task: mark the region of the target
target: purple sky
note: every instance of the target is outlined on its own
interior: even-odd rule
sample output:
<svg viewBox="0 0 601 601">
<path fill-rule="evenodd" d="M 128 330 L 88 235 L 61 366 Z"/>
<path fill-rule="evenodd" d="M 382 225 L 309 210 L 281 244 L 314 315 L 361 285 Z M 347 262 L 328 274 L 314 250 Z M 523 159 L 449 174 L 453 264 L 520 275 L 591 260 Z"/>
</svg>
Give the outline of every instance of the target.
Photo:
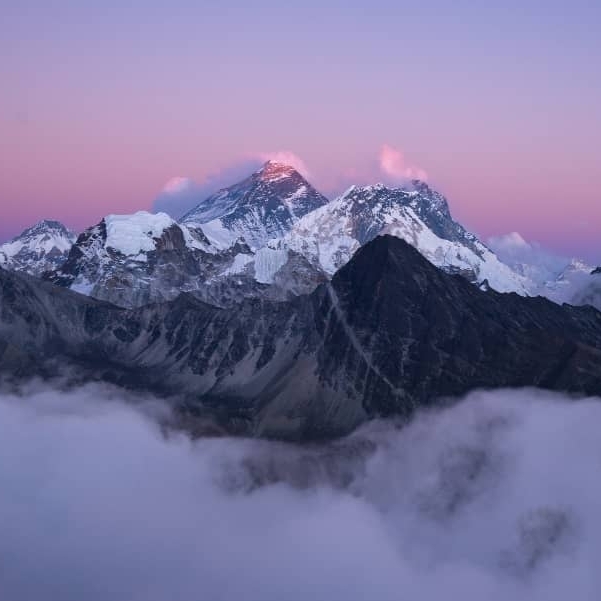
<svg viewBox="0 0 601 601">
<path fill-rule="evenodd" d="M 176 176 L 191 177 L 201 185 L 237 172 L 239 166 L 277 152 L 292 152 L 304 162 L 313 184 L 331 196 L 353 183 L 366 183 L 421 172 L 448 197 L 455 217 L 484 237 L 515 230 L 554 249 L 601 262 L 601 42 L 598 33 L 601 11 L 597 2 L 511 1 L 501 3 L 431 0 L 420 2 L 377 0 L 367 2 L 308 0 L 302 3 L 213 0 L 178 1 L 136 0 L 77 1 L 21 0 L 0 7 L 0 238 L 9 237 L 42 217 L 58 218 L 78 230 L 99 220 L 104 214 L 149 208 L 167 181 Z"/>
</svg>

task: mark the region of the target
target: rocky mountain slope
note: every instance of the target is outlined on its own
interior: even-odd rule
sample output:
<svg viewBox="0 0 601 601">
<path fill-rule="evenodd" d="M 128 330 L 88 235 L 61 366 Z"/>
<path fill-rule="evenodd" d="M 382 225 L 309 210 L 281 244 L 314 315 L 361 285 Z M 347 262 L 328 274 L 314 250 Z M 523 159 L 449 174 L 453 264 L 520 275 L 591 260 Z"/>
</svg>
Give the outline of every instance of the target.
<svg viewBox="0 0 601 601">
<path fill-rule="evenodd" d="M 262 296 L 267 298 L 284 299 L 293 294 L 311 290 L 323 279 L 299 257 L 290 263 L 288 272 L 295 263 L 297 268 L 287 275 L 269 249 L 253 253 L 241 240 L 226 249 L 216 248 L 204 235 L 202 230 L 177 223 L 164 213 L 153 214 L 142 211 L 132 215 L 110 215 L 78 237 L 63 265 L 58 270 L 44 275 L 46 279 L 60 286 L 124 307 L 135 307 L 173 299 L 183 292 L 188 292 L 203 300 L 221 306 L 229 305 L 248 297 Z"/>
<path fill-rule="evenodd" d="M 22 271 L 31 275 L 40 276 L 46 271 L 54 270 L 60 267 L 66 259 L 70 249 L 76 238 L 75 234 L 58 221 L 44 220 L 25 230 L 18 236 L 0 246 L 0 267 L 13 270 Z"/>
<path fill-rule="evenodd" d="M 544 299 L 480 290 L 461 277 L 450 275 L 436 268 L 410 245 L 395 237 L 381 236 L 363 246 L 329 283 L 320 285 L 313 293 L 284 302 L 246 300 L 231 309 L 219 309 L 184 293 L 174 301 L 128 311 L 16 273 L 0 270 L 0 371 L 14 376 L 56 370 L 47 360 L 75 365 L 79 378 L 102 378 L 136 388 L 177 396 L 180 409 L 188 415 L 190 424 L 208 415 L 228 432 L 293 439 L 324 438 L 346 433 L 364 421 L 379 415 L 410 415 L 417 407 L 435 404 L 441 396 L 460 395 L 476 387 L 536 386 L 585 394 L 601 394 L 601 313 L 592 308 L 562 307 Z"/>
</svg>

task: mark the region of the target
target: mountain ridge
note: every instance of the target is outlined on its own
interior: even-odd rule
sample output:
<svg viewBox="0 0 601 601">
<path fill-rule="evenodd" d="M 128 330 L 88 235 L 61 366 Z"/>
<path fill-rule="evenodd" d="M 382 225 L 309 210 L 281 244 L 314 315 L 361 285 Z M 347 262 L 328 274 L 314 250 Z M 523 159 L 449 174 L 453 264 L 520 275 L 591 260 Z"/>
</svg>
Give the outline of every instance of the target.
<svg viewBox="0 0 601 601">
<path fill-rule="evenodd" d="M 63 357 L 83 378 L 98 378 L 179 398 L 178 407 L 193 418 L 216 420 L 226 432 L 298 440 L 336 437 L 375 417 L 393 415 L 410 416 L 416 408 L 436 405 L 440 398 L 457 396 L 478 387 L 534 386 L 583 394 L 601 394 L 601 312 L 589 307 L 559 306 L 545 299 L 481 291 L 459 275 L 449 275 L 435 267 L 407 242 L 391 236 L 379 236 L 367 244 L 327 283 L 319 285 L 314 292 L 281 303 L 251 298 L 229 309 L 216 307 L 184 294 L 173 301 L 126 310 L 63 290 L 59 291 L 20 274 L 0 271 L 0 371 L 15 373 L 35 372 L 49 358 Z"/>
<path fill-rule="evenodd" d="M 55 220 L 44 219 L 22 231 L 19 235 L 0 245 L 0 266 L 29 273 L 40 277 L 44 272 L 59 268 L 67 258 L 69 250 L 77 236 L 60 222 Z"/>
</svg>

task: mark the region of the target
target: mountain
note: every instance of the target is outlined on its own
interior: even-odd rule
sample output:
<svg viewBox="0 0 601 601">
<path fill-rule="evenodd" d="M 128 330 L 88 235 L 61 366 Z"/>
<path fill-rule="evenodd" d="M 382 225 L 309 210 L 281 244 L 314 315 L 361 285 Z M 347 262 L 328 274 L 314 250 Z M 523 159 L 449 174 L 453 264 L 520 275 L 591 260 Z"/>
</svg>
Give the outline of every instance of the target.
<svg viewBox="0 0 601 601">
<path fill-rule="evenodd" d="M 276 247 L 292 249 L 307 257 L 326 272 L 332 274 L 349 260 L 358 248 L 381 234 L 390 234 L 403 239 L 413 245 L 432 263 L 450 273 L 458 273 L 475 283 L 487 281 L 488 285 L 500 292 L 515 291 L 525 295 L 528 290 L 528 281 L 498 259 L 494 253 L 452 218 L 447 200 L 423 182 L 415 180 L 410 188 L 390 188 L 380 184 L 364 187 L 352 187 L 340 197 L 308 214 L 293 226 L 292 230 L 278 243 L 270 243 Z"/>
<path fill-rule="evenodd" d="M 59 269 L 45 275 L 46 279 L 58 285 L 122 307 L 133 307 L 175 299 L 181 292 L 189 292 L 206 301 L 221 306 L 235 303 L 244 298 L 261 296 L 280 300 L 312 289 L 324 278 L 301 257 L 287 256 L 288 276 L 277 253 L 268 249 L 254 253 L 242 242 L 237 242 L 225 250 L 214 246 L 204 235 L 202 230 L 177 223 L 164 213 L 153 214 L 141 211 L 132 215 L 109 215 L 98 224 L 83 232 L 72 247 L 66 260 Z"/>
<path fill-rule="evenodd" d="M 545 296 L 556 302 L 580 303 L 580 290 L 589 282 L 590 268 L 582 263 L 546 256 L 542 250 L 527 243 L 516 233 L 498 240 L 508 264 L 453 218 L 445 197 L 417 179 L 405 188 L 390 188 L 380 184 L 353 188 L 329 203 L 293 167 L 271 161 L 243 181 L 209 197 L 177 223 L 165 214 L 110 215 L 78 237 L 66 260 L 45 277 L 55 283 L 126 308 L 174 299 L 180 292 L 190 292 L 203 301 L 225 307 L 250 297 L 284 301 L 295 295 L 310 293 L 316 286 L 331 277 L 363 245 L 382 234 L 390 234 L 408 241 L 435 265 L 448 272 L 460 274 L 473 283 L 502 292 L 514 292 L 530 296 Z M 49 267 L 44 264 L 35 272 L 30 261 L 30 272 L 40 274 Z M 177 180 L 172 186 L 188 185 L 185 180 Z M 523 257 L 542 259 L 524 263 Z"/>
<path fill-rule="evenodd" d="M 589 307 L 560 306 L 544 299 L 481 290 L 461 277 L 442 272 L 402 239 L 381 235 L 361 248 L 330 282 L 321 285 L 312 293 L 282 303 L 253 299 L 240 302 L 234 309 L 223 309 L 202 302 L 186 293 L 172 301 L 128 311 L 25 276 L 0 269 L 0 371 L 13 377 L 56 374 L 58 366 L 71 365 L 74 379 L 98 378 L 177 399 L 177 406 L 188 428 L 201 428 L 209 421 L 227 432 L 301 440 L 339 436 L 374 416 L 409 415 L 418 407 L 435 405 L 441 398 L 459 395 L 475 388 L 533 386 L 590 395 L 601 394 L 601 312 Z"/>
<path fill-rule="evenodd" d="M 213 245 L 222 248 L 228 248 L 241 238 L 254 250 L 262 247 L 270 239 L 280 237 L 290 230 L 293 224 L 306 214 L 327 203 L 328 199 L 318 192 L 291 166 L 269 160 L 262 168 L 241 182 L 228 188 L 223 189 L 206 199 L 184 216 L 181 221 L 184 225 L 201 229 Z"/>
<path fill-rule="evenodd" d="M 72 245 L 75 241 L 76 235 L 59 222 L 50 220 L 44 220 L 25 230 L 18 236 L 0 246 L 0 266 L 11 270 L 22 271 L 38 277 L 47 271 L 59 268 L 66 259 Z"/>
</svg>

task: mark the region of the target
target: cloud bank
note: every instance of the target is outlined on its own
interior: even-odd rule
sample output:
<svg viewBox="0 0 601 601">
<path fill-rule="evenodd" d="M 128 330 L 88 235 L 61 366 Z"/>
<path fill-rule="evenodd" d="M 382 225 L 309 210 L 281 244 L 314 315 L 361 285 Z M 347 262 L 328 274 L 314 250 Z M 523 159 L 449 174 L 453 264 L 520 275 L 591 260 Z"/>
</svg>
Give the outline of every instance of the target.
<svg viewBox="0 0 601 601">
<path fill-rule="evenodd" d="M 511 266 L 519 272 L 529 275 L 528 271 L 537 270 L 537 279 L 541 281 L 555 279 L 570 263 L 570 259 L 547 249 L 535 242 L 528 242 L 517 232 L 512 232 L 504 235 L 490 237 L 487 241 L 488 246 L 493 250 L 502 261 Z"/>
<path fill-rule="evenodd" d="M 574 401 L 530 390 L 474 394 L 455 407 L 421 414 L 404 429 L 392 422 L 373 423 L 344 440 L 322 447 L 300 448 L 280 443 L 229 439 L 192 440 L 181 434 L 162 433 L 147 408 L 142 412 L 120 401 L 117 393 L 94 385 L 67 394 L 43 389 L 1 396 L 0 408 L 0 598 L 15 601 L 58 599 L 65 601 L 162 601 L 169 599 L 202 601 L 327 599 L 333 601 L 461 598 L 465 600 L 516 601 L 580 601 L 598 599 L 601 576 L 596 566 L 601 550 L 601 518 L 598 512 L 601 404 L 598 400 Z"/>
</svg>

